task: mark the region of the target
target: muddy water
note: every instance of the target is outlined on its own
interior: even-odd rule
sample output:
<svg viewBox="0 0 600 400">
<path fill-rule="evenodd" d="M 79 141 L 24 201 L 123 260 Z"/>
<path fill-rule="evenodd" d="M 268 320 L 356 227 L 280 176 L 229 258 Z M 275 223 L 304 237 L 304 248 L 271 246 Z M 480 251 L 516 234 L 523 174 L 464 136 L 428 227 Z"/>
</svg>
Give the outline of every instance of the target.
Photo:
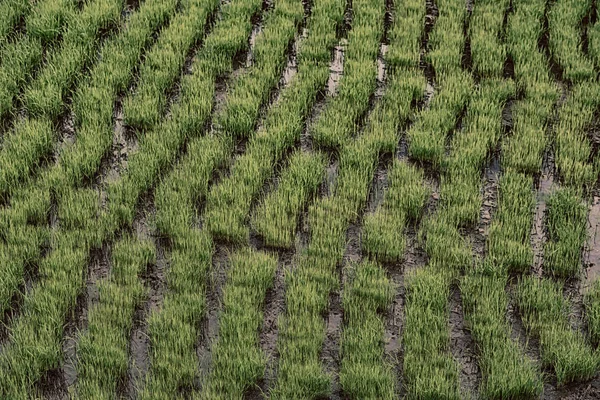
<svg viewBox="0 0 600 400">
<path fill-rule="evenodd" d="M 375 98 L 378 99 L 382 97 L 385 91 L 386 70 L 385 61 L 385 55 L 388 49 L 388 45 L 384 44 L 380 44 L 379 56 L 377 59 L 377 87 L 375 93 Z"/>
<path fill-rule="evenodd" d="M 340 45 L 335 46 L 334 49 L 333 59 L 330 66 L 330 75 L 327 84 L 327 96 L 335 96 L 337 92 L 338 87 L 343 75 L 344 55 L 347 42 L 344 38 L 340 41 Z"/>
<path fill-rule="evenodd" d="M 594 195 L 588 216 L 588 238 L 585 257 L 585 274 L 584 287 L 588 287 L 600 277 L 600 231 L 599 227 L 600 223 L 600 196 Z"/>
<path fill-rule="evenodd" d="M 533 228 L 531 234 L 531 240 L 534 254 L 533 271 L 537 276 L 542 276 L 543 272 L 543 247 L 546 239 L 545 235 L 544 218 L 547 206 L 547 199 L 554 189 L 554 183 L 553 176 L 548 173 L 544 173 L 540 178 L 538 191 L 536 193 L 536 209 Z"/>
</svg>

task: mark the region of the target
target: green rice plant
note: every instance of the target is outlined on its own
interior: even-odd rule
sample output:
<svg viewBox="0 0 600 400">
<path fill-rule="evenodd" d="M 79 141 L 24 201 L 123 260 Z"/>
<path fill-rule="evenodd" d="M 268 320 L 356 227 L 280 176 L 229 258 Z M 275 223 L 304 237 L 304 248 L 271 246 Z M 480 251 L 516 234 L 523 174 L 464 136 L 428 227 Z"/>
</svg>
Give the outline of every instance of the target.
<svg viewBox="0 0 600 400">
<path fill-rule="evenodd" d="M 39 0 L 37 4 L 31 10 L 25 21 L 25 25 L 28 36 L 39 41 L 45 45 L 49 45 L 56 41 L 64 31 L 65 26 L 69 26 L 74 20 L 77 13 L 75 0 Z"/>
<path fill-rule="evenodd" d="M 587 323 L 588 333 L 592 344 L 597 347 L 600 342 L 600 281 L 595 280 L 591 285 L 584 297 L 585 313 L 584 315 Z"/>
<path fill-rule="evenodd" d="M 541 279 L 533 277 L 524 277 L 517 286 L 517 303 L 521 313 L 524 324 L 529 334 L 539 338 L 542 362 L 543 366 L 552 368 L 555 372 L 558 384 L 563 385 L 571 382 L 588 380 L 595 375 L 600 365 L 600 360 L 597 353 L 587 344 L 583 335 L 578 331 L 571 329 L 568 316 L 569 302 L 564 299 L 561 285 L 546 279 Z"/>
<path fill-rule="evenodd" d="M 242 398 L 245 391 L 264 375 L 267 360 L 258 343 L 258 334 L 263 322 L 262 310 L 267 290 L 272 287 L 277 265 L 277 259 L 271 255 L 246 248 L 231 254 L 226 286 L 223 290 L 223 306 L 219 319 L 219 337 L 213 347 L 212 356 L 212 368 L 199 398 L 206 399 Z"/>
<path fill-rule="evenodd" d="M 254 214 L 252 221 L 253 228 L 263 237 L 266 245 L 280 247 L 291 247 L 294 242 L 298 220 L 304 207 L 314 196 L 325 176 L 325 158 L 320 154 L 308 154 L 298 151 L 290 157 L 289 165 L 283 172 L 278 182 L 276 190 L 267 195 Z"/>
<path fill-rule="evenodd" d="M 335 27 L 342 22 L 343 6 L 332 1 L 326 5 L 330 8 L 313 7 L 309 28 L 314 32 L 303 41 L 298 57 L 298 72 L 290 84 L 282 91 L 280 99 L 269 109 L 263 127 L 249 140 L 246 153 L 237 158 L 231 170 L 230 175 L 209 191 L 205 216 L 204 220 L 212 234 L 217 237 L 236 242 L 248 241 L 249 231 L 245 223 L 252 204 L 266 180 L 274 173 L 273 168 L 276 164 L 298 139 L 320 87 L 324 86 L 328 77 L 327 61 L 335 42 Z M 331 11 L 331 7 L 335 7 L 335 13 Z M 332 20 L 336 23 L 333 27 Z M 234 108 L 236 103 L 231 103 Z"/>
<path fill-rule="evenodd" d="M 196 346 L 199 330 L 198 322 L 204 314 L 206 307 L 205 295 L 207 278 L 212 262 L 213 245 L 209 235 L 201 231 L 190 229 L 185 237 L 178 237 L 170 256 L 170 266 L 166 277 L 168 290 L 165 294 L 161 308 L 152 312 L 148 320 L 148 334 L 150 338 L 150 367 L 144 387 L 140 389 L 138 399 L 162 399 L 177 396 L 183 388 L 191 387 L 197 374 L 198 364 Z"/>
<path fill-rule="evenodd" d="M 142 129 L 149 129 L 159 122 L 166 107 L 168 98 L 166 94 L 178 77 L 185 61 L 187 54 L 192 46 L 201 40 L 206 25 L 210 16 L 219 4 L 217 0 L 184 0 L 181 5 L 182 9 L 170 22 L 169 26 L 164 28 L 157 42 L 147 54 L 139 72 L 139 76 L 136 90 L 127 96 L 123 103 L 123 111 L 127 125 Z"/>
<path fill-rule="evenodd" d="M 524 349 L 519 342 L 511 338 L 512 329 L 506 318 L 506 310 L 508 306 L 508 296 L 505 289 L 507 285 L 507 277 L 503 273 L 495 274 L 499 269 L 494 266 L 487 266 L 481 271 L 473 270 L 461 279 L 460 286 L 465 313 L 465 317 L 471 334 L 478 345 L 479 357 L 478 361 L 483 380 L 479 388 L 479 393 L 482 398 L 495 399 L 520 398 L 536 398 L 542 393 L 543 385 L 542 374 L 535 362 L 525 354 Z"/>
<path fill-rule="evenodd" d="M 438 91 L 427 109 L 422 110 L 418 115 L 414 125 L 408 130 L 407 135 L 409 142 L 409 155 L 416 160 L 433 163 L 436 168 L 441 164 L 445 153 L 446 136 L 455 128 L 459 115 L 466 105 L 473 91 L 473 80 L 469 73 L 453 70 L 449 72 L 436 70 Z"/>
<path fill-rule="evenodd" d="M 498 78 L 502 76 L 507 52 L 506 46 L 501 40 L 500 36 L 502 32 L 504 16 L 510 5 L 510 0 L 495 1 L 491 0 L 487 0 L 477 3 L 473 9 L 469 22 L 469 36 L 471 40 L 471 51 L 473 63 L 473 69 L 479 76 L 494 77 Z"/>
<path fill-rule="evenodd" d="M 403 370 L 404 374 L 404 387 L 407 399 L 460 399 L 459 384 L 459 368 L 449 351 L 449 329 L 448 322 L 450 285 L 451 279 L 450 275 L 442 270 L 443 266 L 430 266 L 410 272 L 405 278 L 406 297 L 405 304 L 405 316 L 402 341 L 404 350 Z"/>
<path fill-rule="evenodd" d="M 403 2 L 403 6 L 393 11 L 395 20 L 402 23 L 402 29 L 391 29 L 389 33 L 390 41 L 396 45 L 389 48 L 385 56 L 386 60 L 386 66 L 389 70 L 404 69 L 409 69 L 420 63 L 420 56 L 421 36 L 426 14 L 426 4 L 419 0 L 408 0 Z"/>
<path fill-rule="evenodd" d="M 349 278 L 344 290 L 342 305 L 344 310 L 345 325 L 341 337 L 341 351 L 340 384 L 343 392 L 353 399 L 394 399 L 396 390 L 396 377 L 393 368 L 384 358 L 384 335 L 385 329 L 383 317 L 378 314 L 388 308 L 393 300 L 394 288 L 392 283 L 386 276 L 385 272 L 377 263 L 370 261 L 364 261 L 359 264 L 351 266 L 348 274 Z"/>
<path fill-rule="evenodd" d="M 593 25 L 588 26 L 587 32 L 588 42 L 588 55 L 594 63 L 596 67 L 600 66 L 600 23 L 597 22 Z M 598 13 L 598 3 L 596 3 L 596 8 L 595 12 Z"/>
<path fill-rule="evenodd" d="M 595 77 L 594 66 L 592 62 L 587 58 L 582 49 L 582 38 L 581 25 L 584 18 L 589 15 L 592 4 L 592 0 L 557 0 L 553 4 L 548 13 L 549 44 L 550 50 L 554 58 L 562 68 L 564 78 L 575 83 L 591 79 Z"/>
<path fill-rule="evenodd" d="M 535 199 L 532 191 L 533 181 L 531 177 L 521 174 L 507 171 L 500 179 L 499 188 L 499 206 L 489 231 L 487 243 L 488 256 L 497 266 L 505 271 L 523 273 L 529 269 L 533 262 L 533 254 L 530 243 L 531 226 L 535 205 Z"/>
<path fill-rule="evenodd" d="M 116 396 L 119 382 L 126 378 L 129 358 L 129 344 L 135 310 L 141 303 L 146 291 L 139 277 L 147 265 L 155 261 L 154 248 L 147 242 L 142 242 L 126 236 L 114 245 L 112 251 L 112 265 L 110 276 L 98 282 L 99 300 L 88 311 L 88 323 L 87 330 L 79 333 L 77 371 L 78 369 L 77 392 L 78 399 L 110 399 Z"/>
<path fill-rule="evenodd" d="M 348 45 L 344 55 L 344 73 L 341 78 L 336 96 L 329 100 L 310 131 L 314 143 L 321 147 L 339 149 L 355 132 L 357 124 L 368 109 L 370 100 L 376 88 L 377 72 L 377 67 L 376 63 L 381 40 L 384 30 L 384 20 L 385 6 L 384 2 L 376 0 L 355 0 L 352 5 L 353 13 L 352 28 L 348 34 Z"/>
<path fill-rule="evenodd" d="M 587 131 L 594 120 L 596 111 L 600 105 L 600 87 L 596 82 L 587 81 L 573 87 L 572 91 L 559 112 L 559 121 L 556 128 L 555 149 L 555 163 L 563 184 L 577 188 L 590 188 L 596 182 L 598 172 L 590 161 L 592 157 L 592 145 L 587 135 Z"/>
<path fill-rule="evenodd" d="M 433 66 L 438 77 L 447 74 L 456 73 L 460 71 L 462 67 L 462 55 L 465 42 L 465 35 L 463 35 L 463 29 L 465 21 L 467 17 L 467 10 L 464 3 L 457 0 L 441 0 L 436 2 L 439 14 L 436 20 L 435 25 L 429 35 L 429 50 L 426 56 Z"/>
<path fill-rule="evenodd" d="M 13 108 L 15 99 L 20 89 L 30 77 L 33 70 L 42 61 L 43 47 L 40 41 L 31 38 L 27 36 L 17 42 L 8 44 L 0 52 L 1 63 L 0 68 L 0 118 L 4 119 L 9 117 Z"/>
<path fill-rule="evenodd" d="M 375 259 L 389 262 L 398 261 L 402 258 L 405 247 L 405 239 L 403 231 L 407 223 L 417 221 L 420 217 L 429 194 L 429 190 L 423 185 L 423 171 L 411 166 L 404 162 L 394 161 L 388 176 L 388 187 L 385 193 L 382 205 L 373 213 L 365 216 L 364 221 L 362 242 L 364 251 Z"/>
<path fill-rule="evenodd" d="M 100 43 L 100 37 L 108 28 L 118 25 L 124 4 L 123 0 L 98 0 L 87 3 L 65 32 L 61 48 L 48 56 L 45 67 L 30 85 L 26 89 L 23 96 L 25 106 L 31 116 L 46 117 L 54 121 L 66 110 L 64 102 L 74 84 L 81 79 L 84 68 L 89 65 L 97 54 Z M 173 10 L 165 6 L 167 13 Z M 156 18 L 161 21 L 160 12 Z"/>
<path fill-rule="evenodd" d="M 563 188 L 553 193 L 549 198 L 547 204 L 548 209 L 545 220 L 547 238 L 544 248 L 544 271 L 558 278 L 566 279 L 578 276 L 581 272 L 582 253 L 587 237 L 587 206 L 581 197 L 574 190 Z"/>
<path fill-rule="evenodd" d="M 53 148 L 53 144 L 54 134 L 51 122 L 46 119 L 26 119 L 16 123 L 14 131 L 5 137 L 2 150 L 0 152 L 0 194 L 4 195 L 8 193 L 18 185 L 21 179 L 29 176 L 39 160 L 41 154 L 48 154 Z"/>
<path fill-rule="evenodd" d="M 0 47 L 4 44 L 8 37 L 16 26 L 22 19 L 27 17 L 35 3 L 28 0 L 6 0 L 0 3 L 0 13 L 3 17 L 0 21 Z"/>
</svg>

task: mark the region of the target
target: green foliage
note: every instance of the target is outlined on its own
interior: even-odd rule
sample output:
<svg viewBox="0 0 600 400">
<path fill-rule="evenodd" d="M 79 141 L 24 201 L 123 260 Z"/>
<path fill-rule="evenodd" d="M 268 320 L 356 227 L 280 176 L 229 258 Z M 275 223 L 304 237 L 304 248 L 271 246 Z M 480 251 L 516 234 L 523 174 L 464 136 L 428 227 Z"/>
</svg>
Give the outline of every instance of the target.
<svg viewBox="0 0 600 400">
<path fill-rule="evenodd" d="M 597 353 L 589 346 L 581 333 L 570 328 L 568 313 L 569 303 L 564 299 L 561 285 L 546 279 L 540 279 L 532 277 L 526 277 L 521 280 L 517 287 L 517 303 L 521 312 L 524 324 L 529 333 L 539 338 L 542 362 L 544 366 L 553 368 L 559 385 L 563 385 L 575 381 L 585 381 L 595 375 L 600 364 L 600 360 Z"/>
<path fill-rule="evenodd" d="M 589 335 L 592 343 L 597 347 L 600 342 L 600 280 L 595 280 L 584 297 L 585 311 L 585 316 L 587 323 Z"/>
<path fill-rule="evenodd" d="M 377 313 L 382 312 L 392 303 L 394 289 L 392 284 L 381 267 L 374 262 L 366 261 L 351 267 L 349 279 L 344 290 L 343 305 L 346 324 L 341 337 L 341 349 L 340 384 L 343 390 L 351 399 L 395 399 L 396 377 L 392 366 L 384 360 L 383 347 L 383 338 L 385 329 L 383 317 Z"/>
<path fill-rule="evenodd" d="M 297 152 L 290 157 L 289 165 L 282 173 L 275 191 L 267 195 L 253 216 L 253 226 L 264 239 L 267 246 L 285 247 L 289 248 L 293 245 L 296 232 L 296 228 L 300 214 L 306 204 L 315 194 L 325 175 L 325 158 L 320 154 L 313 155 Z"/>
<path fill-rule="evenodd" d="M 110 276 L 98 282 L 99 300 L 88 312 L 88 330 L 79 334 L 77 367 L 78 371 L 77 392 L 78 397 L 84 399 L 110 399 L 116 396 L 119 382 L 126 378 L 129 359 L 129 345 L 134 313 L 145 295 L 145 289 L 138 276 L 144 272 L 146 266 L 155 261 L 154 248 L 148 243 L 125 237 L 115 244 L 112 251 L 112 265 Z"/>
<path fill-rule="evenodd" d="M 223 307 L 219 320 L 219 338 L 214 345 L 212 355 L 212 368 L 200 397 L 206 399 L 220 399 L 241 398 L 249 387 L 264 375 L 267 360 L 258 343 L 258 334 L 263 322 L 262 308 L 267 291 L 272 285 L 278 262 L 273 256 L 246 248 L 235 253 L 230 258 L 231 267 L 228 272 L 228 278 L 223 293 Z"/>
</svg>

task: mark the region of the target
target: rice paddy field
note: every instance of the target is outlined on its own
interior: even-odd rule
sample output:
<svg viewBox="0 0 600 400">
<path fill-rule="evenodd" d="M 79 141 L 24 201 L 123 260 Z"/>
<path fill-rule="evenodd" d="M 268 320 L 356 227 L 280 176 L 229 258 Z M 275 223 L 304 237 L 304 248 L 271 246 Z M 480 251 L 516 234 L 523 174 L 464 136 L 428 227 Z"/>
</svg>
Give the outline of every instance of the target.
<svg viewBox="0 0 600 400">
<path fill-rule="evenodd" d="M 0 399 L 201 399 L 600 399 L 600 222 L 600 0 L 0 0 Z"/>
</svg>

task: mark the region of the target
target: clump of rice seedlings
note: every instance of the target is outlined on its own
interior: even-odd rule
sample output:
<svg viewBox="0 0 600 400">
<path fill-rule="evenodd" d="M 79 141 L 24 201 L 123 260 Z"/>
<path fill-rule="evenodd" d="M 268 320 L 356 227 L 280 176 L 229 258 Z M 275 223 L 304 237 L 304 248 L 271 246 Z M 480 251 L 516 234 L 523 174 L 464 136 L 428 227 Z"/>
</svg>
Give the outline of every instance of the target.
<svg viewBox="0 0 600 400">
<path fill-rule="evenodd" d="M 590 162 L 592 155 L 592 146 L 587 136 L 587 130 L 594 120 L 596 111 L 600 105 L 600 87 L 597 83 L 589 81 L 575 86 L 566 101 L 562 106 L 559 112 L 559 121 L 556 128 L 555 157 L 557 169 L 563 184 L 577 188 L 583 187 L 590 188 L 597 179 L 598 172 Z"/>
<path fill-rule="evenodd" d="M 524 277 L 517 286 L 517 303 L 521 313 L 525 327 L 529 333 L 539 338 L 542 362 L 545 367 L 549 367 L 554 370 L 559 386 L 571 382 L 588 380 L 595 375 L 600 364 L 600 360 L 597 353 L 587 344 L 583 335 L 578 331 L 571 329 L 569 321 L 569 302 L 564 299 L 561 285 L 546 279 L 540 279 L 533 277 Z"/>
<path fill-rule="evenodd" d="M 124 3 L 123 0 L 96 0 L 86 4 L 69 25 L 68 29 L 64 32 L 62 44 L 59 50 L 50 54 L 43 69 L 33 82 L 27 87 L 23 96 L 25 105 L 30 115 L 47 117 L 54 121 L 65 109 L 64 101 L 73 86 L 82 76 L 82 71 L 96 56 L 100 42 L 99 38 L 102 33 L 119 22 Z M 163 18 L 175 11 L 166 4 Z M 157 23 L 161 21 L 160 13 L 156 15 Z"/>
<path fill-rule="evenodd" d="M 383 340 L 385 329 L 383 317 L 379 313 L 388 308 L 392 302 L 394 291 L 393 284 L 386 276 L 385 272 L 377 263 L 370 261 L 364 261 L 350 267 L 348 281 L 344 289 L 343 302 L 345 325 L 341 338 L 341 351 L 340 384 L 345 394 L 354 399 L 395 399 L 396 378 L 393 368 L 384 358 Z"/>
<path fill-rule="evenodd" d="M 429 47 L 427 58 L 431 63 L 436 71 L 436 75 L 443 75 L 447 73 L 456 72 L 460 71 L 462 67 L 462 56 L 465 40 L 465 36 L 463 33 L 464 24 L 467 17 L 467 10 L 464 3 L 454 0 L 441 0 L 436 2 L 437 7 L 439 11 L 439 15 L 433 28 L 429 35 L 429 39 L 428 43 Z"/>
<path fill-rule="evenodd" d="M 510 0 L 504 0 L 498 1 L 490 0 L 486 0 L 477 3 L 474 7 L 470 17 L 469 26 L 469 36 L 471 40 L 471 52 L 474 70 L 479 76 L 494 77 L 501 77 L 503 73 L 504 63 L 507 53 L 506 46 L 501 39 L 504 17 L 506 11 L 510 5 Z"/>
<path fill-rule="evenodd" d="M 450 332 L 448 322 L 449 309 L 448 304 L 451 277 L 449 273 L 442 270 L 443 266 L 431 266 L 413 271 L 405 277 L 406 296 L 403 338 L 404 358 L 403 362 L 404 382 L 407 398 L 429 398 L 460 399 L 459 384 L 459 367 L 449 351 Z"/>
<path fill-rule="evenodd" d="M 584 297 L 585 311 L 585 317 L 587 324 L 588 332 L 591 342 L 597 347 L 600 342 L 600 281 L 596 280 L 588 290 Z"/>
<path fill-rule="evenodd" d="M 394 161 L 388 177 L 389 186 L 384 196 L 383 204 L 373 213 L 365 216 L 362 241 L 364 250 L 375 259 L 389 262 L 398 261 L 402 258 L 405 247 L 405 239 L 403 231 L 407 223 L 417 221 L 420 217 L 430 191 L 423 185 L 423 172 L 403 162 Z"/>
<path fill-rule="evenodd" d="M 52 123 L 46 119 L 26 119 L 16 123 L 14 131 L 4 137 L 3 147 L 0 153 L 0 194 L 5 195 L 15 188 L 24 177 L 28 177 L 39 161 L 40 155 L 49 153 L 52 150 L 54 137 Z"/>
<path fill-rule="evenodd" d="M 368 109 L 370 99 L 376 89 L 377 71 L 377 58 L 384 29 L 384 21 L 385 5 L 382 1 L 366 0 L 353 1 L 352 7 L 353 11 L 352 28 L 348 34 L 348 45 L 344 55 L 344 73 L 341 79 L 336 96 L 328 101 L 324 109 L 310 130 L 314 143 L 321 147 L 339 149 L 355 132 L 355 127 L 358 121 Z"/>
<path fill-rule="evenodd" d="M 170 397 L 184 388 L 192 386 L 198 372 L 197 357 L 195 349 L 199 332 L 199 322 L 206 310 L 205 288 L 212 261 L 213 245 L 209 235 L 202 231 L 188 229 L 186 236 L 174 238 L 174 245 L 171 253 L 169 270 L 166 278 L 168 289 L 164 297 L 161 308 L 152 312 L 148 320 L 148 332 L 152 345 L 150 352 L 150 368 L 145 385 L 139 392 L 139 399 L 158 399 Z"/>
<path fill-rule="evenodd" d="M 548 200 L 548 209 L 545 221 L 548 236 L 544 248 L 544 271 L 554 276 L 565 279 L 578 276 L 581 272 L 582 252 L 587 236 L 587 207 L 580 196 L 575 191 L 568 189 L 562 189 L 553 193 Z"/>
<path fill-rule="evenodd" d="M 130 237 L 125 237 L 115 244 L 112 250 L 112 266 L 109 277 L 98 282 L 99 300 L 88 311 L 88 330 L 79 334 L 77 368 L 78 372 L 77 389 L 77 397 L 84 399 L 97 399 L 112 398 L 116 396 L 119 382 L 126 379 L 129 359 L 129 344 L 134 314 L 146 293 L 139 276 L 155 258 L 154 249 L 149 243 L 139 241 Z"/>
<path fill-rule="evenodd" d="M 325 175 L 325 158 L 320 154 L 308 154 L 301 152 L 296 152 L 290 159 L 289 164 L 280 177 L 276 190 L 268 195 L 257 209 L 252 220 L 253 227 L 263 238 L 268 246 L 285 247 L 289 248 L 293 245 L 298 221 L 301 212 L 306 204 L 315 194 Z"/>
<path fill-rule="evenodd" d="M 596 75 L 594 71 L 594 65 L 585 55 L 582 48 L 582 40 L 581 25 L 585 16 L 589 14 L 593 1 L 591 0 L 558 0 L 553 4 L 548 13 L 549 37 L 549 45 L 551 53 L 555 59 L 562 68 L 564 78 L 573 82 L 579 82 L 591 79 Z"/>
<path fill-rule="evenodd" d="M 42 61 L 43 47 L 40 41 L 31 38 L 27 36 L 17 42 L 6 45 L 0 51 L 1 64 L 0 67 L 0 118 L 4 119 L 8 117 L 13 109 L 15 99 L 20 89 L 30 77 L 33 70 Z"/>
<path fill-rule="evenodd" d="M 329 75 L 327 67 L 331 51 L 335 43 L 335 29 L 330 25 L 333 20 L 340 25 L 342 18 L 341 6 L 335 5 L 336 13 L 313 7 L 311 20 L 315 21 L 311 27 L 314 32 L 303 41 L 298 57 L 298 71 L 291 83 L 282 92 L 279 101 L 271 107 L 265 118 L 263 127 L 251 138 L 247 146 L 247 151 L 236 159 L 229 176 L 211 189 L 208 194 L 206 212 L 204 220 L 208 228 L 215 237 L 235 242 L 248 242 L 249 230 L 246 224 L 251 205 L 260 192 L 265 182 L 274 172 L 274 167 L 298 139 L 320 87 L 324 86 Z M 236 107 L 235 101 L 231 106 Z"/>
<path fill-rule="evenodd" d="M 535 205 L 535 199 L 532 190 L 533 182 L 532 178 L 522 174 L 507 171 L 500 179 L 499 188 L 499 206 L 491 226 L 487 243 L 489 256 L 500 267 L 510 272 L 525 273 L 533 263 L 533 254 L 530 244 L 531 226 Z"/>
<path fill-rule="evenodd" d="M 200 41 L 209 17 L 217 7 L 219 3 L 215 0 L 189 0 L 181 2 L 183 10 L 171 20 L 169 26 L 164 28 L 157 42 L 147 54 L 139 72 L 139 78 L 135 92 L 127 96 L 123 103 L 123 111 L 127 124 L 139 129 L 149 129 L 159 122 L 167 105 L 167 92 L 179 75 L 185 61 L 188 52 L 193 45 Z"/>
<path fill-rule="evenodd" d="M 4 45 L 5 42 L 16 26 L 22 19 L 27 17 L 31 11 L 32 7 L 32 3 L 28 0 L 7 0 L 0 3 L 0 13 L 3 17 L 0 21 L 0 46 Z"/>
<path fill-rule="evenodd" d="M 508 306 L 508 297 L 506 291 L 507 275 L 502 272 L 498 274 L 495 266 L 485 266 L 479 270 L 473 270 L 461 279 L 460 286 L 464 307 L 466 321 L 472 336 L 478 344 L 479 352 L 479 364 L 483 380 L 479 389 L 480 397 L 494 399 L 519 398 L 534 398 L 540 395 L 543 388 L 542 375 L 536 363 L 524 353 L 524 349 L 519 342 L 512 339 L 511 334 L 512 329 L 506 318 L 506 310 Z"/>
<path fill-rule="evenodd" d="M 230 259 L 227 282 L 223 290 L 223 306 L 219 321 L 219 337 L 213 348 L 212 355 L 212 367 L 200 397 L 204 399 L 227 398 L 241 398 L 247 389 L 264 375 L 267 360 L 258 343 L 258 334 L 263 322 L 262 310 L 267 290 L 272 286 L 277 264 L 277 259 L 268 254 L 247 249 L 234 252 Z"/>
<path fill-rule="evenodd" d="M 42 44 L 47 45 L 51 44 L 59 38 L 63 31 L 64 27 L 69 25 L 75 18 L 77 13 L 75 0 L 40 0 L 32 10 L 25 22 L 26 30 L 29 37 L 39 40 Z"/>
</svg>

